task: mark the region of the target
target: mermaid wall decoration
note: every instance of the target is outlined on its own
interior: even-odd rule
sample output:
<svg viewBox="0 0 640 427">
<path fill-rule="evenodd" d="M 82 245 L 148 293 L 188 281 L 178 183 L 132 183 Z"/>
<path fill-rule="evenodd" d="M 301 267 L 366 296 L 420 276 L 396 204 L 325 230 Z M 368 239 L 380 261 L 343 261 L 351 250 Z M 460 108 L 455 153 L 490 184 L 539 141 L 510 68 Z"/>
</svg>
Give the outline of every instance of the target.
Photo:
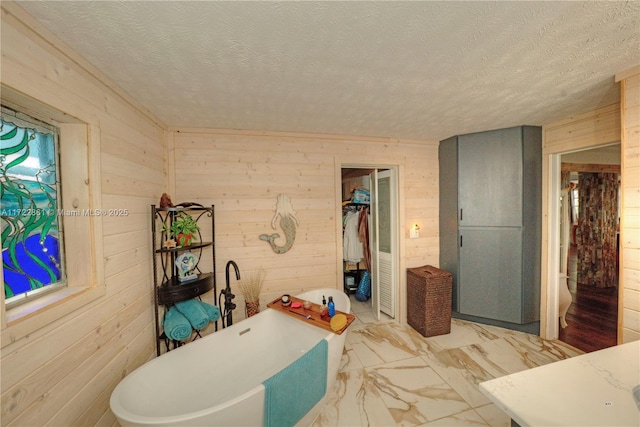
<svg viewBox="0 0 640 427">
<path fill-rule="evenodd" d="M 274 241 L 281 236 L 277 232 L 270 235 L 264 234 L 259 236 L 260 240 L 268 241 L 273 251 L 277 254 L 282 254 L 291 249 L 295 240 L 296 232 L 296 225 L 300 225 L 293 208 L 290 198 L 285 194 L 278 194 L 277 199 L 276 210 L 271 222 L 271 226 L 275 231 L 276 227 L 276 221 L 280 218 L 279 224 L 285 235 L 285 244 L 279 247 Z"/>
</svg>

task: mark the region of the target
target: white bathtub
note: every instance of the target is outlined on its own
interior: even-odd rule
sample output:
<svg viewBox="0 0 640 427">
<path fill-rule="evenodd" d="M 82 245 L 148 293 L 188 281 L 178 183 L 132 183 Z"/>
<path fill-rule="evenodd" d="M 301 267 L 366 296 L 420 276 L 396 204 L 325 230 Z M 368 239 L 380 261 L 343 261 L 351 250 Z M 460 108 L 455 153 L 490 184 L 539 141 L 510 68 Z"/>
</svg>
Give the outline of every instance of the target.
<svg viewBox="0 0 640 427">
<path fill-rule="evenodd" d="M 337 375 L 347 331 L 339 336 L 268 308 L 259 314 L 158 357 L 140 367 L 122 380 L 111 395 L 110 407 L 122 426 L 194 426 L 258 426 L 263 425 L 265 389 L 262 382 L 274 375 L 297 359 L 321 340 L 328 339 L 327 392 L 331 389 Z M 299 294 L 299 298 L 321 303 L 322 295 L 333 297 L 337 310 L 350 312 L 350 302 L 347 295 L 337 289 L 320 289 Z M 310 424 L 324 404 L 324 397 L 298 424 Z"/>
</svg>

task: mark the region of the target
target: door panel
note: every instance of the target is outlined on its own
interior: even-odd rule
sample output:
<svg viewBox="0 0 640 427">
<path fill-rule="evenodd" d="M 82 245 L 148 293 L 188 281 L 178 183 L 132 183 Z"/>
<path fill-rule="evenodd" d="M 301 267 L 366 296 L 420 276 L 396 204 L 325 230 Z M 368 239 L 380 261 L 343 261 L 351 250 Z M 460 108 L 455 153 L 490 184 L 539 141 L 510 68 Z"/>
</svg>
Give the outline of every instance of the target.
<svg viewBox="0 0 640 427">
<path fill-rule="evenodd" d="M 371 261 L 371 291 L 372 311 L 373 315 L 376 320 L 380 320 L 380 302 L 379 291 L 380 287 L 379 256 L 379 241 L 378 232 L 379 228 L 378 195 L 378 174 L 376 169 L 370 176 L 371 181 L 370 190 L 370 239 Z"/>
<path fill-rule="evenodd" d="M 379 252 L 379 270 L 378 268 L 379 276 L 379 299 L 380 311 L 388 315 L 393 318 L 395 317 L 395 305 L 393 275 L 393 265 L 391 253 Z"/>
<path fill-rule="evenodd" d="M 521 324 L 522 287 L 521 228 L 505 228 L 492 227 L 490 228 L 461 228 L 459 237 L 461 241 L 460 252 L 459 309 L 460 313 Z"/>
<path fill-rule="evenodd" d="M 458 146 L 459 205 L 458 218 L 460 226 L 522 226 L 522 144 L 516 143 L 521 140 L 521 128 L 510 128 L 501 130 L 460 136 Z"/>
<path fill-rule="evenodd" d="M 458 155 L 458 137 L 452 137 L 439 143 L 439 228 L 440 250 L 439 256 L 440 268 L 451 273 L 453 281 L 452 310 L 458 311 L 458 261 L 459 255 L 458 232 Z"/>
<path fill-rule="evenodd" d="M 395 266 L 393 254 L 395 245 L 396 229 L 395 212 L 392 208 L 395 206 L 392 188 L 392 174 L 389 170 L 378 172 L 377 196 L 378 230 L 378 278 L 380 311 L 388 315 L 393 318 L 395 317 L 395 291 L 396 287 L 395 278 Z"/>
</svg>

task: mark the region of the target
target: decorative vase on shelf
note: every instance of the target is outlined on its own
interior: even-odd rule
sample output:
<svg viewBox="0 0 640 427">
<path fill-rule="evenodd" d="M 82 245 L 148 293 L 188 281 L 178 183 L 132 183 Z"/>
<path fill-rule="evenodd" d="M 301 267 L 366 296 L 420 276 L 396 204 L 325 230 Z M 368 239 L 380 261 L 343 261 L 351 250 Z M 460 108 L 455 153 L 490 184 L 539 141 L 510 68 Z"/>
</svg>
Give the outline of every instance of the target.
<svg viewBox="0 0 640 427">
<path fill-rule="evenodd" d="M 177 241 L 179 242 L 179 246 L 183 247 L 190 246 L 193 238 L 193 234 L 185 234 L 181 233 L 177 235 Z"/>
<path fill-rule="evenodd" d="M 198 277 L 194 272 L 198 262 L 197 258 L 191 251 L 187 251 L 182 254 L 176 258 L 175 264 L 178 271 L 178 278 L 179 282 L 184 282 L 195 279 Z"/>
<path fill-rule="evenodd" d="M 200 228 L 196 220 L 190 215 L 183 212 L 180 212 L 177 217 L 172 220 L 169 230 L 176 240 L 179 247 L 183 247 L 191 245 L 191 242 L 199 232 Z"/>
<path fill-rule="evenodd" d="M 260 309 L 259 305 L 259 301 L 246 301 L 245 304 L 246 318 L 250 317 L 259 313 Z"/>
</svg>

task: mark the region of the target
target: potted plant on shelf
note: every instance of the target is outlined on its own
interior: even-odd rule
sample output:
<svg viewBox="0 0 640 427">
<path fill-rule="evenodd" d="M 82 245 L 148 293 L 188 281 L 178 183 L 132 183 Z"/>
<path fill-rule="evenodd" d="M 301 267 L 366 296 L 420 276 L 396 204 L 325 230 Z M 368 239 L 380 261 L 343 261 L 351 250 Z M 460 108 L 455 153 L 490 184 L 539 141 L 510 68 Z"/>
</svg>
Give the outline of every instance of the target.
<svg viewBox="0 0 640 427">
<path fill-rule="evenodd" d="M 179 246 L 189 246 L 194 238 L 196 233 L 198 233 L 200 229 L 197 223 L 192 216 L 181 211 L 176 218 L 171 222 L 170 230 Z"/>
</svg>

